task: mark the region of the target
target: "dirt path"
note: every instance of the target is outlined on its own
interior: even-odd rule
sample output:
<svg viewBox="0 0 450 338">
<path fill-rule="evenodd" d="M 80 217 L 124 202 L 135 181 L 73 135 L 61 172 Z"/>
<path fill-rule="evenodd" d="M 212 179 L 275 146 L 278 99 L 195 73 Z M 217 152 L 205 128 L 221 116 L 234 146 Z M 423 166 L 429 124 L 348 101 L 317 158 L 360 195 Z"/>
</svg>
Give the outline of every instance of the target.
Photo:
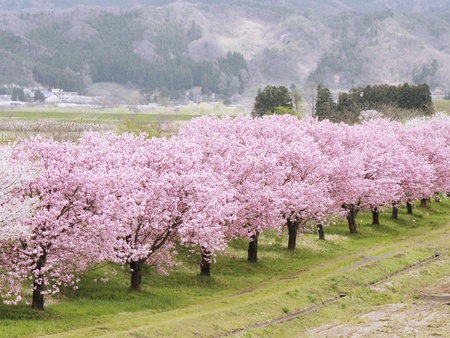
<svg viewBox="0 0 450 338">
<path fill-rule="evenodd" d="M 376 307 L 367 312 L 357 315 L 352 323 L 342 324 L 337 321 L 325 324 L 313 329 L 306 331 L 305 337 L 365 337 L 365 338 L 376 337 L 449 337 L 450 333 L 450 276 L 445 279 L 440 281 L 435 285 L 424 288 L 417 293 L 417 299 L 413 301 L 405 303 L 397 303 Z M 396 283 L 404 282 L 409 278 L 417 278 L 417 270 L 406 273 L 396 281 L 392 282 L 388 281 L 374 287 L 379 291 L 386 291 L 394 287 Z"/>
<path fill-rule="evenodd" d="M 370 312 L 360 315 L 355 318 L 358 322 L 357 326 L 354 324 L 342 325 L 337 322 L 324 325 L 311 330 L 307 331 L 305 337 L 351 337 L 355 338 L 360 337 L 370 338 L 389 337 L 448 337 L 450 330 L 450 305 L 442 303 L 434 303 L 421 301 L 412 304 L 408 303 L 398 303 L 380 307 Z"/>
</svg>

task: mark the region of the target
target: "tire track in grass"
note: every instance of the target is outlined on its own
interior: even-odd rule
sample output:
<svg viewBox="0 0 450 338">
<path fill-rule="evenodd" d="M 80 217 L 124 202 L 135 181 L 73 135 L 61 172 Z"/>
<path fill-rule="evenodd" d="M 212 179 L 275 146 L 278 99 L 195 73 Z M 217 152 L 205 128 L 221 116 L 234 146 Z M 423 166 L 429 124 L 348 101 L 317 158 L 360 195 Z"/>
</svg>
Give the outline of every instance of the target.
<svg viewBox="0 0 450 338">
<path fill-rule="evenodd" d="M 336 265 L 351 261 L 362 256 L 360 252 L 323 263 L 311 269 L 298 272 L 257 286 L 237 293 L 199 304 L 192 305 L 184 308 L 158 313 L 152 313 L 144 312 L 118 315 L 113 322 L 106 323 L 51 335 L 45 337 L 173 337 L 220 337 L 238 334 L 257 327 L 265 327 L 273 324 L 282 323 L 312 312 L 339 300 L 343 294 L 328 299 L 320 303 L 305 308 L 285 316 L 276 317 L 275 311 L 269 312 L 269 319 L 260 322 L 249 316 L 245 317 L 245 308 L 259 302 L 269 303 L 287 292 L 298 288 L 302 283 L 302 279 L 307 279 L 315 276 L 324 280 L 333 276 L 338 276 L 368 265 L 376 261 L 380 261 L 419 247 L 425 248 L 431 244 L 435 244 L 442 241 L 449 241 L 448 225 L 433 233 L 409 238 L 402 243 L 393 243 L 382 248 L 378 247 L 363 252 L 367 255 L 372 254 L 370 259 L 365 258 L 361 261 L 351 263 L 347 266 L 336 270 Z M 424 264 L 430 260 L 439 258 L 439 256 L 434 255 L 422 261 L 407 266 L 396 272 L 386 276 L 380 280 L 367 285 L 374 285 L 394 276 Z M 227 328 L 225 333 L 221 327 L 225 321 L 228 326 L 235 318 L 241 321 L 233 328 Z M 195 331 L 196 323 L 202 323 L 204 332 Z M 420 242 L 416 241 L 420 238 Z"/>
<path fill-rule="evenodd" d="M 338 296 L 330 298 L 326 300 L 290 314 L 285 316 L 283 316 L 260 323 L 248 326 L 244 328 L 236 329 L 229 333 L 224 334 L 217 337 L 223 337 L 232 336 L 236 334 L 240 334 L 255 328 L 264 328 L 276 324 L 281 324 L 298 318 L 303 315 L 307 315 L 332 304 L 347 296 L 347 293 L 341 292 Z M 384 282 L 394 277 L 412 270 L 416 269 L 441 257 L 441 255 L 437 253 L 425 259 L 409 265 L 404 268 L 381 279 L 377 281 L 372 283 L 368 283 L 365 287 L 375 286 Z M 393 253 L 392 254 L 380 256 L 379 260 L 384 258 L 393 256 Z M 362 264 L 355 264 L 355 267 L 360 265 Z M 373 260 L 368 261 L 372 262 Z"/>
</svg>

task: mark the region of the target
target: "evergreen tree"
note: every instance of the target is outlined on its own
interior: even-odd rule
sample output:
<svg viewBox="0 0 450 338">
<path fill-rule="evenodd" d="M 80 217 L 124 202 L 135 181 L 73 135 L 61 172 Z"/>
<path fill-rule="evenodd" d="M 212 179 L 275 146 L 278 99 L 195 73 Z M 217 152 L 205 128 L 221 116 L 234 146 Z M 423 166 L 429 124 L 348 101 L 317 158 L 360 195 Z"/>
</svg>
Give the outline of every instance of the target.
<svg viewBox="0 0 450 338">
<path fill-rule="evenodd" d="M 45 97 L 43 93 L 40 90 L 36 90 L 34 94 L 34 101 L 41 101 L 41 102 L 45 101 Z"/>
<path fill-rule="evenodd" d="M 276 114 L 278 107 L 283 107 L 287 108 L 292 111 L 293 107 L 292 98 L 289 91 L 286 87 L 282 86 L 279 87 L 268 85 L 263 90 L 259 89 L 257 95 L 255 99 L 254 109 L 251 116 L 258 116 L 260 117 L 267 114 Z M 280 112 L 279 108 L 278 112 Z"/>
<path fill-rule="evenodd" d="M 187 35 L 188 41 L 194 41 L 200 39 L 202 36 L 202 28 L 196 24 L 195 20 L 193 20 L 191 26 L 187 32 Z"/>
<path fill-rule="evenodd" d="M 25 95 L 23 89 L 21 88 L 14 87 L 12 91 L 11 100 L 14 101 L 18 101 L 25 102 Z"/>
<path fill-rule="evenodd" d="M 315 116 L 320 120 L 329 119 L 334 115 L 337 108 L 335 103 L 333 100 L 332 95 L 329 89 L 320 85 L 318 85 L 317 91 Z"/>
<path fill-rule="evenodd" d="M 353 123 L 357 121 L 359 116 L 362 111 L 371 110 L 375 110 L 382 112 L 387 108 L 399 108 L 405 110 L 413 110 L 421 112 L 424 115 L 429 115 L 433 113 L 432 99 L 429 86 L 425 84 L 415 85 L 405 83 L 399 86 L 389 85 L 379 85 L 353 88 L 347 93 L 339 93 L 339 98 L 337 108 L 340 116 L 326 116 L 331 120 L 336 122 L 341 121 Z"/>
</svg>

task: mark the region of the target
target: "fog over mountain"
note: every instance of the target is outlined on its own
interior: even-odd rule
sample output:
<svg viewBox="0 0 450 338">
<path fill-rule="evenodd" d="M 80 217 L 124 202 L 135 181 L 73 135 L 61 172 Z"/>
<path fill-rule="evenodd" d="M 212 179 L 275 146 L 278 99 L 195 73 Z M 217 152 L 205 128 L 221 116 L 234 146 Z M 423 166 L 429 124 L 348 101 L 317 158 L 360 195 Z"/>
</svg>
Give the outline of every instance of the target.
<svg viewBox="0 0 450 338">
<path fill-rule="evenodd" d="M 248 3 L 288 7 L 294 9 L 308 9 L 325 13 L 335 13 L 339 11 L 360 11 L 364 12 L 388 9 L 410 12 L 427 13 L 439 13 L 450 10 L 450 3 L 446 0 L 375 0 L 371 1 L 359 0 L 272 0 L 246 1 Z M 99 6 L 116 6 L 125 8 L 141 5 L 159 6 L 181 1 L 173 0 L 56 0 L 52 1 L 44 0 L 4 0 L 0 2 L 0 9 L 9 10 L 40 9 L 69 8 L 80 5 Z M 193 4 L 226 5 L 238 5 L 244 2 L 237 0 L 185 0 Z"/>
<path fill-rule="evenodd" d="M 313 87 L 320 83 L 336 90 L 371 84 L 428 83 L 433 91 L 450 92 L 450 0 L 377 0 L 373 1 L 339 0 L 295 0 L 258 1 L 244 0 L 228 1 L 216 0 L 190 1 L 142 0 L 121 1 L 117 0 L 52 1 L 36 0 L 0 1 L 0 83 L 14 83 L 25 85 L 59 86 L 78 91 L 93 82 L 114 82 L 131 85 L 151 91 L 162 88 L 172 93 L 189 89 L 193 86 L 201 87 L 205 92 L 228 96 L 244 92 L 249 88 L 261 87 L 267 84 L 286 85 L 294 84 L 301 88 Z"/>
</svg>

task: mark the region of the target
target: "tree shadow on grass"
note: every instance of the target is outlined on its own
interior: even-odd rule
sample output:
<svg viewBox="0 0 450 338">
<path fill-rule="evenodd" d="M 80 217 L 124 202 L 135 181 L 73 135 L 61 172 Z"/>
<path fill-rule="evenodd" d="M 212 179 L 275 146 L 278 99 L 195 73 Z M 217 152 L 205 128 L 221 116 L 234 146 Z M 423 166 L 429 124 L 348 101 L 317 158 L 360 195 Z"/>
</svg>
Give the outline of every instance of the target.
<svg viewBox="0 0 450 338">
<path fill-rule="evenodd" d="M 0 304 L 0 326 L 15 325 L 13 321 L 18 321 L 43 320 L 48 320 L 56 318 L 53 313 L 46 311 L 38 311 L 31 309 L 31 306 L 26 304 L 10 305 Z"/>
</svg>

